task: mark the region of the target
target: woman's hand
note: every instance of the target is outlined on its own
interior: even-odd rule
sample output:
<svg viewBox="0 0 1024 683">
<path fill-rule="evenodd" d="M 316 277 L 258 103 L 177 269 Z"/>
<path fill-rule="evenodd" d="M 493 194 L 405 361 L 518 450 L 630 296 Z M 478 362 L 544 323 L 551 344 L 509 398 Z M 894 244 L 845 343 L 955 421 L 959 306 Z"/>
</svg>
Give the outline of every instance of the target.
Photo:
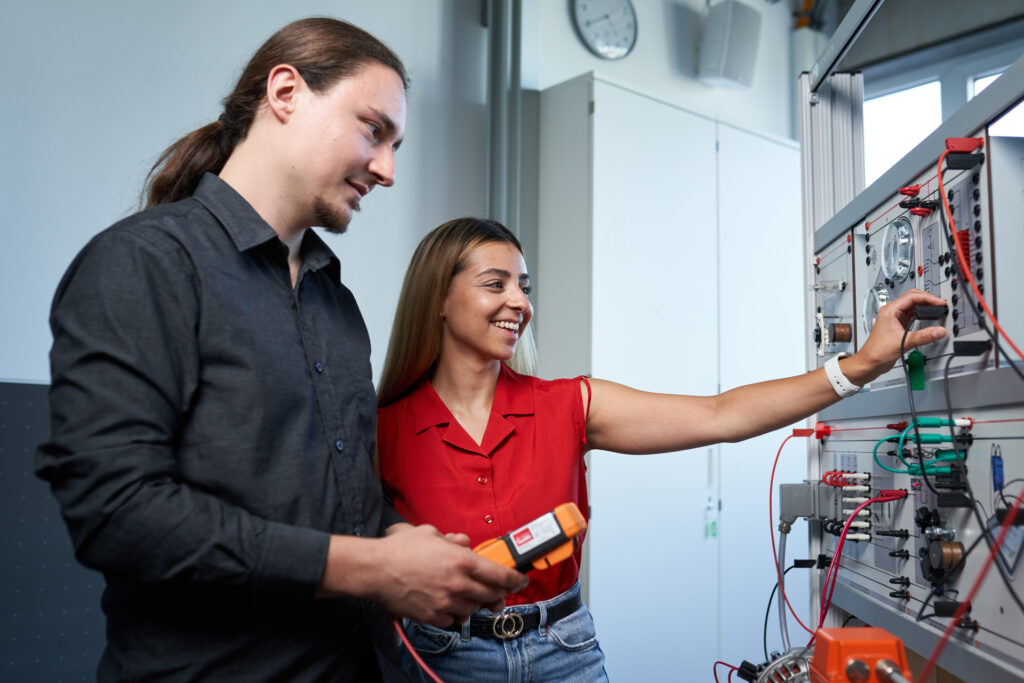
<svg viewBox="0 0 1024 683">
<path fill-rule="evenodd" d="M 901 343 L 908 326 L 914 318 L 915 307 L 921 305 L 946 306 L 946 301 L 918 289 L 912 289 L 881 308 L 868 338 L 854 356 L 843 361 L 841 365 L 843 372 L 851 382 L 860 386 L 865 385 L 893 367 L 900 355 Z M 908 332 L 903 347 L 904 352 L 946 337 L 946 330 L 940 326 L 929 326 L 921 329 Z"/>
</svg>

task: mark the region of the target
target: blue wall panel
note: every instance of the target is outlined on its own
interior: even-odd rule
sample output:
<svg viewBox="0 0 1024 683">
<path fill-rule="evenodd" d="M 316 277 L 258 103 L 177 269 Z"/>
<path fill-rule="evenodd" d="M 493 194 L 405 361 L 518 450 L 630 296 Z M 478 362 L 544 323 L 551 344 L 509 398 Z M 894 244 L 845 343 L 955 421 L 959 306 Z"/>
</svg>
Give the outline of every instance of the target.
<svg viewBox="0 0 1024 683">
<path fill-rule="evenodd" d="M 47 484 L 33 474 L 33 455 L 37 446 L 50 435 L 47 385 L 0 383 L 0 518 L 4 523 L 0 544 L 0 677 L 4 681 L 66 681 L 95 680 L 97 664 L 105 643 L 103 616 L 99 599 L 105 582 L 100 574 L 82 567 L 75 559 L 67 530 Z"/>
</svg>

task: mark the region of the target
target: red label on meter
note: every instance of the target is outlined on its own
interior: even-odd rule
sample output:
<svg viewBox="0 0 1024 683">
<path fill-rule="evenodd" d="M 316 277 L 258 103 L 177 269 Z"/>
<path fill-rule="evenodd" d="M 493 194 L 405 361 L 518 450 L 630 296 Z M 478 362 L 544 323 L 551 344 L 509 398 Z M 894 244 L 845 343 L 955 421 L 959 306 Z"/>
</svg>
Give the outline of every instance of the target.
<svg viewBox="0 0 1024 683">
<path fill-rule="evenodd" d="M 529 528 L 527 528 L 513 534 L 513 539 L 517 547 L 521 547 L 534 538 L 534 537 Z"/>
<path fill-rule="evenodd" d="M 514 531 L 510 535 L 518 553 L 523 554 L 537 546 L 560 535 L 562 531 L 553 513 L 546 513 L 523 527 Z"/>
</svg>

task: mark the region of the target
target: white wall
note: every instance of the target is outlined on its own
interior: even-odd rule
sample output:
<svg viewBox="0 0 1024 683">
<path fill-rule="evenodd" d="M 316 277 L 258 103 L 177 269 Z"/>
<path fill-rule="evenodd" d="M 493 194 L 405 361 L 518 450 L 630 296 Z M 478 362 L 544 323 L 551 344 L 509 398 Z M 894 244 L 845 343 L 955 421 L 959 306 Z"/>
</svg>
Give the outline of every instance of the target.
<svg viewBox="0 0 1024 683">
<path fill-rule="evenodd" d="M 431 228 L 450 217 L 485 211 L 486 99 L 486 30 L 479 25 L 480 4 L 463 0 L 376 0 L 372 3 L 317 0 L 217 0 L 54 2 L 6 2 L 0 28 L 0 63 L 4 63 L 8 81 L 0 114 L 0 231 L 0 381 L 48 382 L 50 335 L 46 318 L 53 292 L 68 263 L 91 236 L 134 210 L 146 172 L 167 143 L 219 116 L 222 102 L 250 55 L 269 35 L 292 19 L 325 14 L 354 22 L 388 43 L 404 61 L 411 75 L 407 135 L 398 159 L 396 186 L 372 192 L 346 235 L 326 238 L 341 259 L 343 280 L 357 295 L 371 334 L 375 375 L 379 375 L 402 276 L 416 242 Z"/>
<path fill-rule="evenodd" d="M 523 79 L 525 88 L 541 90 L 586 72 L 594 71 L 693 111 L 763 133 L 792 139 L 796 137 L 791 93 L 797 76 L 791 65 L 791 28 L 793 22 L 788 2 L 768 3 L 763 0 L 741 0 L 761 14 L 760 42 L 752 87 L 745 90 L 714 89 L 697 80 L 697 58 L 706 0 L 633 0 L 638 26 L 638 39 L 633 52 L 622 60 L 608 61 L 596 57 L 585 48 L 572 27 L 569 0 L 523 0 L 524 14 L 523 37 Z M 658 131 L 637 131 L 638 141 L 646 134 L 657 140 Z"/>
</svg>

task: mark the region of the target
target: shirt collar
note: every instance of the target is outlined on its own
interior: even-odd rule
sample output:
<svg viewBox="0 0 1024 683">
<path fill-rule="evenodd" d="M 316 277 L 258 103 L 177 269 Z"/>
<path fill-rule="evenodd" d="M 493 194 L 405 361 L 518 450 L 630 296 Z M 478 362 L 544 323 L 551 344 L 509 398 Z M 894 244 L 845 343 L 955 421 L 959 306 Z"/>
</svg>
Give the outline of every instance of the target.
<svg viewBox="0 0 1024 683">
<path fill-rule="evenodd" d="M 504 417 L 512 415 L 527 415 L 534 414 L 534 396 L 527 379 L 510 369 L 502 362 L 492 405 L 492 413 Z M 429 427 L 451 423 L 453 419 L 452 413 L 436 393 L 428 379 L 424 379 L 410 396 L 416 433 L 420 433 Z"/>
<path fill-rule="evenodd" d="M 303 267 L 313 271 L 322 269 L 329 274 L 331 281 L 336 284 L 340 284 L 340 261 L 334 253 L 314 230 L 311 228 L 306 230 L 301 247 Z"/>
<path fill-rule="evenodd" d="M 219 177 L 211 173 L 205 173 L 201 179 L 193 197 L 211 212 L 222 225 L 238 251 L 243 252 L 275 241 L 283 246 L 274 230 L 238 192 Z M 334 283 L 340 283 L 340 262 L 333 252 L 312 229 L 306 229 L 300 249 L 305 270 L 325 269 Z"/>
</svg>

